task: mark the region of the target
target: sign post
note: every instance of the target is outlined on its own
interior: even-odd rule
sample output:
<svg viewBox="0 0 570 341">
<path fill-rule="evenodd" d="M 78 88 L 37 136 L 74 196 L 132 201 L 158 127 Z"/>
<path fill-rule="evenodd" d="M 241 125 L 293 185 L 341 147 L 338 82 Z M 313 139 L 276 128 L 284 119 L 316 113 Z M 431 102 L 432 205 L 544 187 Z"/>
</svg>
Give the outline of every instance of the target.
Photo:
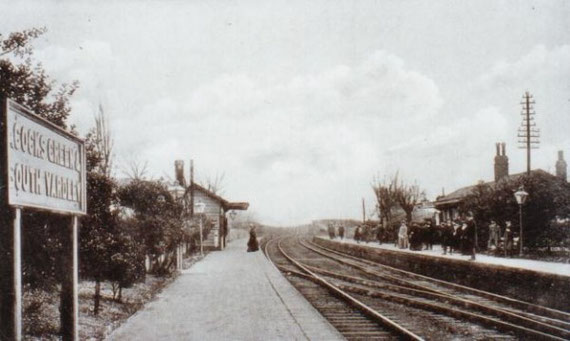
<svg viewBox="0 0 570 341">
<path fill-rule="evenodd" d="M 64 270 L 64 276 L 62 280 L 61 303 L 61 313 L 60 317 L 61 327 L 61 335 L 63 340 L 79 340 L 78 335 L 78 264 L 78 216 L 74 215 L 68 228 L 64 234 L 64 240 L 72 246 L 65 251 Z"/>
<path fill-rule="evenodd" d="M 14 212 L 13 225 L 10 238 L 12 242 L 7 251 L 12 255 L 11 267 L 8 272 L 11 281 L 3 282 L 4 292 L 0 293 L 2 297 L 2 310 L 0 334 L 10 339 L 22 340 L 22 287 L 21 264 L 21 216 L 23 207 L 61 214 L 71 215 L 72 220 L 70 225 L 64 233 L 67 248 L 63 273 L 61 299 L 61 331 L 63 340 L 78 340 L 78 289 L 78 216 L 86 214 L 86 165 L 84 141 L 35 114 L 23 106 L 9 99 L 3 99 L 2 104 L 1 127 L 3 146 L 0 151 L 1 173 L 0 188 L 2 188 L 0 209 Z"/>
<path fill-rule="evenodd" d="M 14 210 L 13 237 L 13 270 L 14 268 L 13 277 L 13 303 L 14 307 L 13 309 L 14 313 L 13 320 L 14 335 L 16 340 L 22 340 L 22 292 L 21 259 L 21 208 L 17 206 Z"/>
</svg>

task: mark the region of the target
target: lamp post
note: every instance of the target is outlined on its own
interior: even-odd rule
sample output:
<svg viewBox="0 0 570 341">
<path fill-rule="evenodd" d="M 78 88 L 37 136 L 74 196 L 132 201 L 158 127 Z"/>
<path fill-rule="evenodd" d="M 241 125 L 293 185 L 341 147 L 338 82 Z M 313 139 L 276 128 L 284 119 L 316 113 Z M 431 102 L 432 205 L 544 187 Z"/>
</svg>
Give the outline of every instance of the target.
<svg viewBox="0 0 570 341">
<path fill-rule="evenodd" d="M 200 253 L 203 257 L 203 224 L 202 220 L 203 220 L 202 214 L 203 214 L 205 210 L 206 204 L 200 201 L 194 204 L 194 209 L 195 213 L 200 214 L 199 228 L 200 240 Z"/>
<path fill-rule="evenodd" d="M 523 256 L 523 233 L 522 212 L 522 206 L 525 202 L 529 194 L 525 191 L 523 186 L 521 186 L 518 191 L 514 193 L 515 198 L 519 206 L 519 256 Z"/>
</svg>

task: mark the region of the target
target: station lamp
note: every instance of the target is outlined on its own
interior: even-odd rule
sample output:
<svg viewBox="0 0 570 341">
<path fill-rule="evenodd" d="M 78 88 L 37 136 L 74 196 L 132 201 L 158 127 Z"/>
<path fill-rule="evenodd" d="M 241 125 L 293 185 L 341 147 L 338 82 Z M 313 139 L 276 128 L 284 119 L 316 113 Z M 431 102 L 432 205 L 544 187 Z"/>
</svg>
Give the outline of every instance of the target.
<svg viewBox="0 0 570 341">
<path fill-rule="evenodd" d="M 529 193 L 525 191 L 523 186 L 520 186 L 517 192 L 514 193 L 515 198 L 519 206 L 519 256 L 522 256 L 523 252 L 523 233 L 522 212 L 522 206 L 526 201 L 529 195 Z"/>
</svg>

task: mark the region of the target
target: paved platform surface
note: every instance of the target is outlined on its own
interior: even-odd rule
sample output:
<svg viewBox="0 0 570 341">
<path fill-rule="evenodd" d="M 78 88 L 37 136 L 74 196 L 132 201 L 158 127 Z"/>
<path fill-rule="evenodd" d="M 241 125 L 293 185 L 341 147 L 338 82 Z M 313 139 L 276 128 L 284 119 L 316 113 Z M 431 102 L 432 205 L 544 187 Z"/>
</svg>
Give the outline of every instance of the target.
<svg viewBox="0 0 570 341">
<path fill-rule="evenodd" d="M 153 301 L 110 335 L 109 340 L 343 340 L 343 338 L 296 290 L 265 257 L 262 252 L 246 253 L 246 239 L 240 239 L 230 243 L 224 251 L 213 252 L 185 271 Z"/>
<path fill-rule="evenodd" d="M 474 262 L 478 263 L 498 265 L 508 267 L 518 268 L 541 272 L 566 276 L 570 276 L 570 264 L 564 263 L 549 262 L 534 260 L 511 258 L 498 257 L 481 254 L 477 254 Z M 444 255 L 440 245 L 434 245 L 432 250 L 415 251 L 407 249 L 400 249 L 392 244 L 385 243 L 381 244 L 377 242 L 360 242 L 360 245 L 385 249 L 387 250 L 417 254 L 419 253 L 436 257 L 459 259 L 470 262 L 470 255 L 462 255 L 457 253 Z M 358 244 L 352 239 L 345 239 L 341 240 L 337 238 L 334 241 L 345 243 L 349 243 Z M 320 236 L 324 239 L 330 239 L 325 236 Z"/>
</svg>

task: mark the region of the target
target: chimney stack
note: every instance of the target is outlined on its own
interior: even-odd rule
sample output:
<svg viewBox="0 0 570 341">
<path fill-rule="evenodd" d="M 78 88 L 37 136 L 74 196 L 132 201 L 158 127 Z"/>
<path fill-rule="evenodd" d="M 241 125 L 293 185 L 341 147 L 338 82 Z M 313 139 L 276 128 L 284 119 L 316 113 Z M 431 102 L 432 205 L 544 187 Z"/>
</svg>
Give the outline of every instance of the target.
<svg viewBox="0 0 570 341">
<path fill-rule="evenodd" d="M 563 157 L 563 151 L 561 150 L 559 151 L 558 152 L 558 159 L 556 163 L 556 176 L 564 180 L 565 181 L 567 181 L 567 164 Z"/>
<path fill-rule="evenodd" d="M 508 158 L 506 155 L 506 143 L 502 142 L 503 143 L 496 143 L 496 155 L 494 159 L 494 172 L 495 182 L 496 182 L 503 178 L 508 177 L 509 173 L 509 165 Z"/>
<path fill-rule="evenodd" d="M 182 160 L 176 160 L 175 163 L 175 178 L 181 186 L 186 187 L 186 182 L 184 176 L 184 161 Z"/>
</svg>

